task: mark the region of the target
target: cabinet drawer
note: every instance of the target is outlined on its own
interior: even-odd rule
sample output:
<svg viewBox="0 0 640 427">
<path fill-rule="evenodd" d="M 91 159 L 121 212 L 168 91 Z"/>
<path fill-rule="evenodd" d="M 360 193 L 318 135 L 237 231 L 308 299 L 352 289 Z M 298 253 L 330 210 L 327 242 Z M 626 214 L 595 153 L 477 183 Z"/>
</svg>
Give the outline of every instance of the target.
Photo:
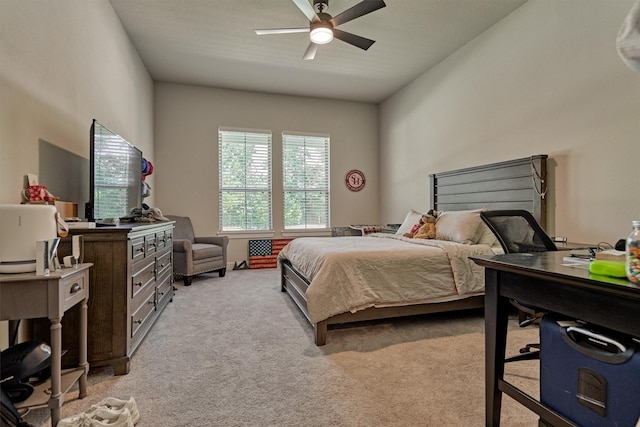
<svg viewBox="0 0 640 427">
<path fill-rule="evenodd" d="M 150 316 L 152 316 L 155 310 L 155 292 L 151 292 L 141 305 L 134 311 L 131 317 L 131 338 L 134 338 L 136 334 L 145 323 Z"/>
<path fill-rule="evenodd" d="M 156 234 L 152 234 L 144 237 L 145 247 L 145 257 L 149 257 L 156 253 L 157 247 L 157 245 Z"/>
<path fill-rule="evenodd" d="M 130 280 L 131 282 L 131 292 L 130 296 L 132 299 L 139 295 L 143 290 L 149 286 L 153 286 L 153 282 L 155 281 L 155 260 L 150 260 L 147 264 L 131 276 Z"/>
<path fill-rule="evenodd" d="M 157 246 L 157 250 L 159 251 L 167 247 L 171 247 L 172 245 L 172 236 L 171 231 L 167 230 L 162 232 L 156 233 Z"/>
<path fill-rule="evenodd" d="M 141 238 L 132 239 L 129 244 L 130 252 L 130 258 L 133 263 L 135 263 L 145 258 L 145 241 L 143 237 L 139 237 Z"/>
<path fill-rule="evenodd" d="M 88 281 L 88 272 L 76 274 L 61 280 L 61 288 L 63 289 L 64 305 L 65 310 L 73 306 L 86 297 L 88 290 L 87 291 Z"/>
<path fill-rule="evenodd" d="M 156 293 L 157 294 L 156 301 L 157 305 L 162 305 L 162 303 L 165 298 L 171 298 L 173 294 L 173 285 L 171 276 L 167 276 L 161 282 L 157 284 Z"/>
<path fill-rule="evenodd" d="M 172 251 L 167 251 L 167 252 L 157 257 L 157 273 L 156 277 L 159 278 L 164 276 L 168 271 L 172 270 L 172 264 L 171 259 L 172 255 Z"/>
</svg>

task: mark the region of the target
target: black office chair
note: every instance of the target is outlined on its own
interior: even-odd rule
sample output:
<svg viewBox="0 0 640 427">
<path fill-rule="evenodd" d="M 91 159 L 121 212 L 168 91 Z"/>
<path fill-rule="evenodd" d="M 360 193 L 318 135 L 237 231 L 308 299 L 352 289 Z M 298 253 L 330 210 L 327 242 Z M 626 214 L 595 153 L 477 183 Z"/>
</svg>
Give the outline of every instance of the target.
<svg viewBox="0 0 640 427">
<path fill-rule="evenodd" d="M 538 223 L 531 213 L 525 210 L 493 210 L 493 211 L 480 211 L 481 218 L 492 231 L 500 243 L 505 253 L 524 253 L 554 251 L 558 250 L 555 244 Z M 519 311 L 519 327 L 525 327 L 539 320 L 544 314 L 535 308 L 522 304 L 514 300 L 510 301 Z M 540 349 L 540 344 L 528 344 L 520 350 L 521 354 L 506 358 L 505 363 L 519 360 L 530 360 L 539 358 L 539 351 L 530 351 L 534 348 Z"/>
</svg>

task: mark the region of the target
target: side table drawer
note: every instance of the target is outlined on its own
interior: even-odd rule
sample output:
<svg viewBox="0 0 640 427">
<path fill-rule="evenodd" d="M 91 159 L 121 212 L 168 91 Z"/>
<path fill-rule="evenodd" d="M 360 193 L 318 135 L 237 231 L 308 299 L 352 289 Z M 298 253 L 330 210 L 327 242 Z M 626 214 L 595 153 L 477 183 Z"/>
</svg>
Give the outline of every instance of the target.
<svg viewBox="0 0 640 427">
<path fill-rule="evenodd" d="M 76 304 L 86 297 L 88 290 L 88 270 L 83 272 L 66 277 L 61 280 L 61 288 L 63 293 L 64 303 L 64 310 L 68 309 Z"/>
</svg>

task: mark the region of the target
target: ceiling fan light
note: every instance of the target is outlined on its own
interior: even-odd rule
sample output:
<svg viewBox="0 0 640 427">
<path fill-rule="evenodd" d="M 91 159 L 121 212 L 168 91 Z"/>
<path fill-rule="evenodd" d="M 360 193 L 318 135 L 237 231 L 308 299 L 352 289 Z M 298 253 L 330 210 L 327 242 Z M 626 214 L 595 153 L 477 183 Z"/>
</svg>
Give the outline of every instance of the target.
<svg viewBox="0 0 640 427">
<path fill-rule="evenodd" d="M 331 29 L 327 27 L 323 26 L 317 26 L 310 31 L 310 39 L 313 43 L 318 44 L 325 44 L 331 42 L 333 39 L 333 33 Z"/>
</svg>

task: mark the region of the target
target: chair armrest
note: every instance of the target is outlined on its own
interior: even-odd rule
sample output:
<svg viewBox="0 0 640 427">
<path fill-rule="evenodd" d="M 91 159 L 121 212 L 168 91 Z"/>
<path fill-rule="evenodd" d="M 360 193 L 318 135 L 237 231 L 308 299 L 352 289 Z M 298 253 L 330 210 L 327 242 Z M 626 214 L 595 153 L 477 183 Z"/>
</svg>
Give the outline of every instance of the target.
<svg viewBox="0 0 640 427">
<path fill-rule="evenodd" d="M 210 236 L 206 237 L 195 237 L 195 243 L 213 244 L 216 245 L 226 248 L 229 240 L 228 236 Z"/>
<path fill-rule="evenodd" d="M 181 252 L 190 253 L 192 250 L 192 243 L 190 240 L 186 239 L 175 239 L 174 237 L 173 242 L 173 251 L 176 252 Z"/>
</svg>

